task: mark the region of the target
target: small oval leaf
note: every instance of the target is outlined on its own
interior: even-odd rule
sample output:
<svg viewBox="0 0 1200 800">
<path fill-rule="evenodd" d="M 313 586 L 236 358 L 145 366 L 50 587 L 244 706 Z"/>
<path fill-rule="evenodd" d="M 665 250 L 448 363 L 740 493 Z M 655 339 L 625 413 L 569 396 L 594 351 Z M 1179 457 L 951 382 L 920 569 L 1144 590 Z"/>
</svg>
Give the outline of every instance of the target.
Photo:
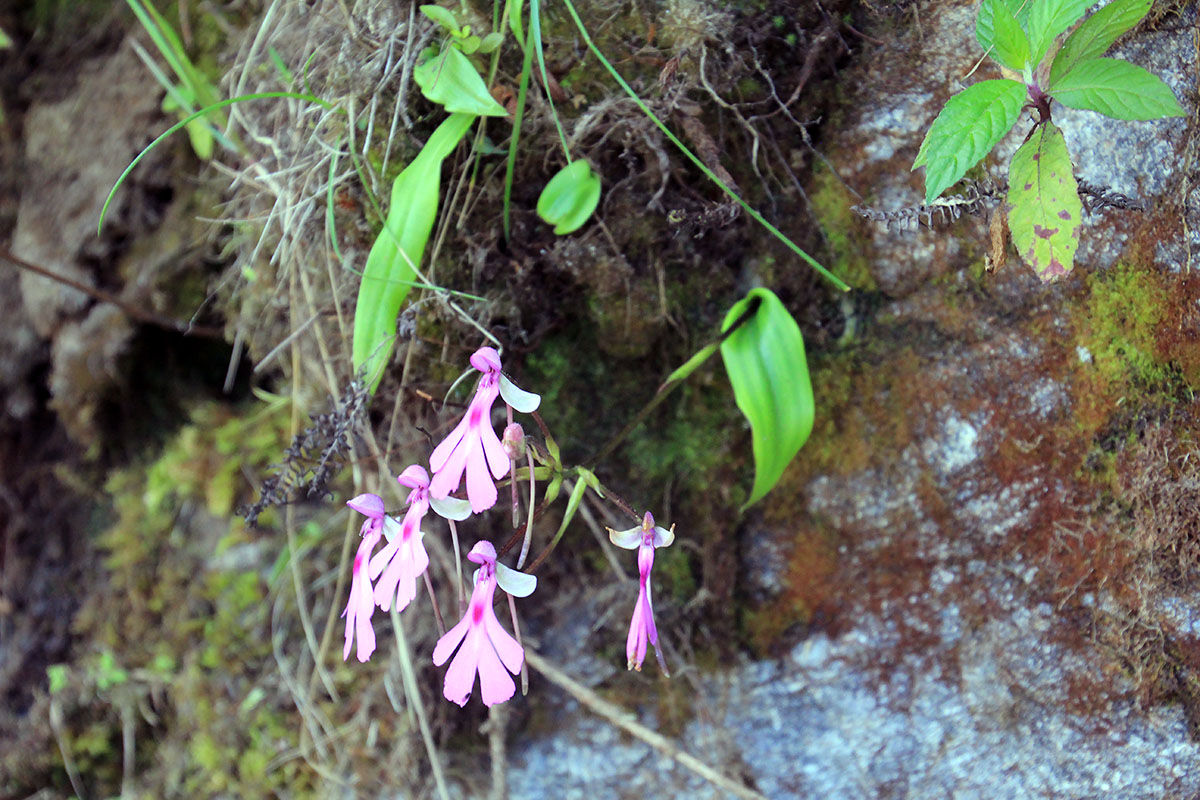
<svg viewBox="0 0 1200 800">
<path fill-rule="evenodd" d="M 507 116 L 507 112 L 490 94 L 481 76 L 467 56 L 454 46 L 448 46 L 436 55 L 427 50 L 424 60 L 414 69 L 413 76 L 426 98 L 442 105 L 450 113 L 464 113 L 482 116 Z"/>
<path fill-rule="evenodd" d="M 537 204 L 537 213 L 547 223 L 555 226 L 553 231 L 557 235 L 568 234 L 578 229 L 587 221 L 598 205 L 601 188 L 600 178 L 585 159 L 577 159 L 564 167 L 551 179 L 541 194 Z"/>
<path fill-rule="evenodd" d="M 801 332 L 795 321 L 774 293 L 764 288 L 756 288 L 729 310 L 723 323 L 724 331 L 754 303 L 759 303 L 755 314 L 722 342 L 721 351 L 738 406 L 751 424 L 755 472 L 753 488 L 743 510 L 763 497 L 777 482 L 785 469 L 808 438 L 814 423 L 814 401 Z"/>
</svg>

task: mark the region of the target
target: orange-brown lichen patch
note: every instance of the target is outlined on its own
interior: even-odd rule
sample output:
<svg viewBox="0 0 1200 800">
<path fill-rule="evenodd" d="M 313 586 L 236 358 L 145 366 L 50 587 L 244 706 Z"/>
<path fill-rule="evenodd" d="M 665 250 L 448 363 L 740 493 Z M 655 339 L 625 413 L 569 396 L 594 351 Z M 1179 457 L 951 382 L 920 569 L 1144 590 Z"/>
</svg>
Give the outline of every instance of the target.
<svg viewBox="0 0 1200 800">
<path fill-rule="evenodd" d="M 843 570 L 839 559 L 836 534 L 819 525 L 806 525 L 796 530 L 791 537 L 783 590 L 779 597 L 759 608 L 748 611 L 743 621 L 750 644 L 759 652 L 770 653 L 788 629 L 796 626 L 827 626 L 835 621 L 840 591 L 845 588 L 841 579 Z"/>
</svg>

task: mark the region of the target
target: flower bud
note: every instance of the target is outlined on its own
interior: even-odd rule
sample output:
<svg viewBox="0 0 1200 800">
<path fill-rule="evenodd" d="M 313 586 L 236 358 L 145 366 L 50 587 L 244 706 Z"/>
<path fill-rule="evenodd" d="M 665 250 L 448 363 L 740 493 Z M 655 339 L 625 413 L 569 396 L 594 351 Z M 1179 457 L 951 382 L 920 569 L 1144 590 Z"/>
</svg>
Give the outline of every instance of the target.
<svg viewBox="0 0 1200 800">
<path fill-rule="evenodd" d="M 518 423 L 511 423 L 504 430 L 502 440 L 502 446 L 511 461 L 517 461 L 524 453 L 524 434 L 522 426 Z"/>
</svg>

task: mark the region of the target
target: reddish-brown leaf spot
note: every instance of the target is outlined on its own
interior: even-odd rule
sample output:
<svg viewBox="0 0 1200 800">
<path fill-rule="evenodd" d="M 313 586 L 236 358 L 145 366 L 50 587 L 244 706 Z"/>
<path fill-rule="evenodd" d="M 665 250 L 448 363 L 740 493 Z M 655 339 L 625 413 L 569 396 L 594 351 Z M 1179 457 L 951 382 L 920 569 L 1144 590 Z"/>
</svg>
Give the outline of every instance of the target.
<svg viewBox="0 0 1200 800">
<path fill-rule="evenodd" d="M 1071 214 L 1065 210 L 1060 210 L 1057 215 L 1060 219 L 1067 220 L 1071 220 L 1072 218 Z"/>
<path fill-rule="evenodd" d="M 1034 224 L 1033 228 L 1036 236 L 1045 239 L 1049 239 L 1060 231 L 1059 227 L 1051 229 L 1040 225 L 1041 224 Z"/>
</svg>

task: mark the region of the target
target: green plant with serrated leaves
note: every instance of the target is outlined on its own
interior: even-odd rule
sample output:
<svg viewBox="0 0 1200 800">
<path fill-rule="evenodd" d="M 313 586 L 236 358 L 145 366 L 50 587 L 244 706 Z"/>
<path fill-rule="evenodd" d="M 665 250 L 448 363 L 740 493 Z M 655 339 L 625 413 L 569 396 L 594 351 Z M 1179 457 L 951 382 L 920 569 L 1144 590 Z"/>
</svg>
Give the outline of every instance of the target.
<svg viewBox="0 0 1200 800">
<path fill-rule="evenodd" d="M 1133 64 L 1101 56 L 1122 35 L 1134 27 L 1149 11 L 1153 0 L 1113 0 L 1062 38 L 1093 4 L 1093 0 L 982 0 L 977 18 L 976 35 L 981 48 L 1000 65 L 1004 78 L 978 82 L 951 98 L 931 126 L 912 167 L 925 167 L 926 203 L 931 203 L 991 151 L 1018 122 L 1024 109 L 1037 111 L 1037 121 L 1009 165 L 1007 205 L 1012 242 L 1022 258 L 1044 282 L 1065 276 L 1072 268 L 1079 239 L 1082 205 L 1064 137 L 1050 119 L 1053 100 L 1071 108 L 1095 111 L 1120 120 L 1148 120 L 1185 115 L 1171 90 L 1160 78 Z"/>
</svg>

